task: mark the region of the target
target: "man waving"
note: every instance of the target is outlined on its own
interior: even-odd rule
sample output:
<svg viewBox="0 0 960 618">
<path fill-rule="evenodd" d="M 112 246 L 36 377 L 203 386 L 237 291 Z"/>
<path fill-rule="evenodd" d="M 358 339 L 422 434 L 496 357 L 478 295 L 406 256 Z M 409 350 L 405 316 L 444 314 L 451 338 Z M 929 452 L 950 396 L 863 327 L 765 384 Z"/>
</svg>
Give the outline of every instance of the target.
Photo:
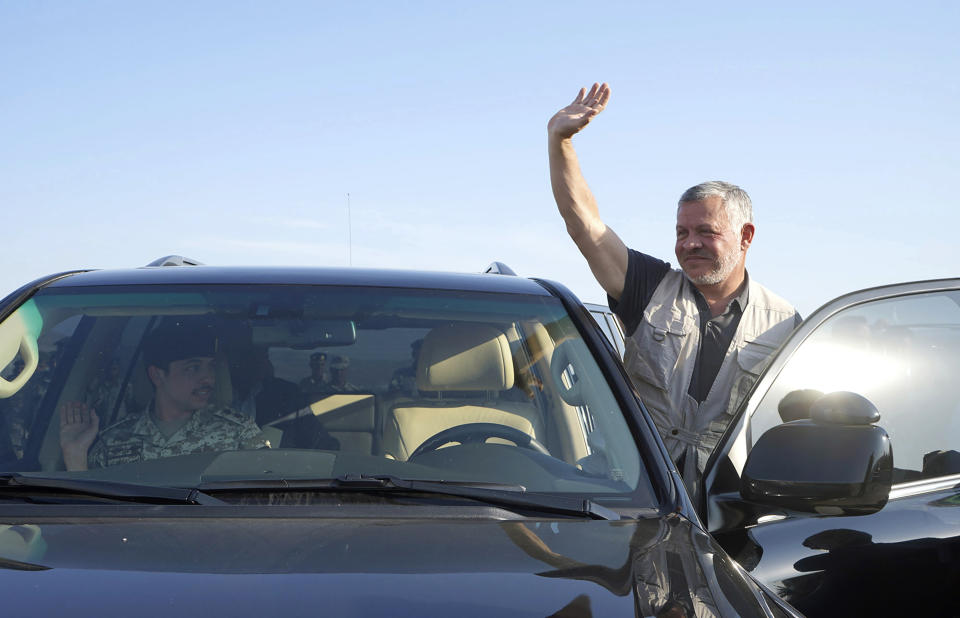
<svg viewBox="0 0 960 618">
<path fill-rule="evenodd" d="M 556 203 L 570 234 L 608 298 L 610 306 L 626 326 L 627 337 L 624 364 L 693 495 L 697 494 L 696 483 L 708 457 L 771 354 L 801 320 L 790 304 L 749 278 L 744 261 L 755 234 L 751 201 L 745 190 L 721 180 L 701 183 L 683 192 L 677 206 L 675 255 L 680 268 L 629 247 L 601 219 L 597 204 L 581 172 L 571 139 L 605 108 L 611 96 L 608 84 L 598 84 L 580 90 L 573 102 L 556 113 L 547 124 L 551 183 Z"/>
</svg>

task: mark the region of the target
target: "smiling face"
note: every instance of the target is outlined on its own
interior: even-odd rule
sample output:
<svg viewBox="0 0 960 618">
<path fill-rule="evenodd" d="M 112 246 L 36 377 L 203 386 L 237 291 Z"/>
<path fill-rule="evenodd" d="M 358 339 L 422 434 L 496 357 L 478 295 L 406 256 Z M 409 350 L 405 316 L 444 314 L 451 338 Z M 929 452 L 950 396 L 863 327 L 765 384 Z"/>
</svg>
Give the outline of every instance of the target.
<svg viewBox="0 0 960 618">
<path fill-rule="evenodd" d="M 677 214 L 675 254 L 682 269 L 694 284 L 710 286 L 725 282 L 733 273 L 742 272 L 746 249 L 749 245 L 748 235 L 752 235 L 752 224 L 746 224 L 743 230 L 734 230 L 731 226 L 721 198 L 717 196 L 711 196 L 700 201 L 680 203 Z"/>
<path fill-rule="evenodd" d="M 156 366 L 150 366 L 148 370 L 149 375 L 156 389 L 156 411 L 166 417 L 185 416 L 207 405 L 212 397 L 215 380 L 216 360 L 211 357 L 195 357 L 186 359 L 171 361 L 166 371 Z"/>
</svg>

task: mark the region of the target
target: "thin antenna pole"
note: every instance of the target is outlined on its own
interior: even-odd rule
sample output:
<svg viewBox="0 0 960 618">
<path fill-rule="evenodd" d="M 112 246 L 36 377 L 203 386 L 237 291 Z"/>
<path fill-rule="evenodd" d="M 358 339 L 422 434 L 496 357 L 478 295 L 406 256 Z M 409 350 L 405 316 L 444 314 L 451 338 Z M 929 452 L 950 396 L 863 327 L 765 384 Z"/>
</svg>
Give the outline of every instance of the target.
<svg viewBox="0 0 960 618">
<path fill-rule="evenodd" d="M 347 199 L 348 219 L 348 237 L 349 265 L 352 266 L 352 219 L 351 212 L 350 195 L 348 192 L 346 195 Z"/>
</svg>

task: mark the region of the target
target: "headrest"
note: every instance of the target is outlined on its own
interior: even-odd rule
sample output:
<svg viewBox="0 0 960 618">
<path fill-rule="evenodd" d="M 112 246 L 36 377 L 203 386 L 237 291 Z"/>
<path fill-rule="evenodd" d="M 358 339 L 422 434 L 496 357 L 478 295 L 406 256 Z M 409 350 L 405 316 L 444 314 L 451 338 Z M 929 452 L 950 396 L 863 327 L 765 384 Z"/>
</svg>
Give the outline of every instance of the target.
<svg viewBox="0 0 960 618">
<path fill-rule="evenodd" d="M 425 391 L 497 391 L 511 389 L 514 384 L 514 372 L 512 358 L 507 338 L 501 331 L 491 326 L 475 324 L 458 324 L 435 328 L 424 337 L 418 359 L 416 380 L 418 389 Z"/>
</svg>

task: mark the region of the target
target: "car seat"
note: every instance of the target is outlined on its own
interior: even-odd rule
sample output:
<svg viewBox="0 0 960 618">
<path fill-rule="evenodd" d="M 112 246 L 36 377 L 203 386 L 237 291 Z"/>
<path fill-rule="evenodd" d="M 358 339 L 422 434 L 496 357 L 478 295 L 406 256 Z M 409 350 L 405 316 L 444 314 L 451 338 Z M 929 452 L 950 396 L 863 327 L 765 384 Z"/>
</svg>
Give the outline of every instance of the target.
<svg viewBox="0 0 960 618">
<path fill-rule="evenodd" d="M 383 450 L 387 457 L 404 461 L 422 443 L 437 433 L 456 426 L 473 423 L 491 423 L 509 426 L 538 439 L 543 439 L 543 419 L 533 403 L 503 400 L 501 395 L 513 387 L 515 382 L 514 365 L 507 337 L 501 330 L 485 324 L 456 324 L 437 327 L 425 336 L 417 362 L 416 383 L 419 392 L 436 392 L 436 397 L 395 401 L 386 412 L 383 431 Z"/>
</svg>

